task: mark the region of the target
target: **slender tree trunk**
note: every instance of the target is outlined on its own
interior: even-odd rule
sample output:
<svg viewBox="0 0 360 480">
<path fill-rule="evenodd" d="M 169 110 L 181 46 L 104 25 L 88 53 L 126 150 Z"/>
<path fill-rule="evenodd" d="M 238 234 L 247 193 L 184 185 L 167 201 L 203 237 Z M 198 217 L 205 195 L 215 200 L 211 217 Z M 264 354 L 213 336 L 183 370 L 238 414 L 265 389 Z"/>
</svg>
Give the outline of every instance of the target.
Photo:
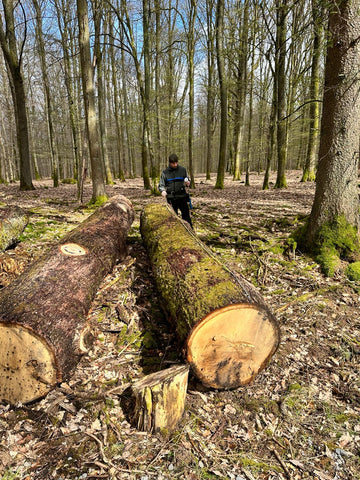
<svg viewBox="0 0 360 480">
<path fill-rule="evenodd" d="M 273 94 L 271 110 L 269 122 L 269 127 L 267 147 L 266 166 L 265 172 L 262 189 L 265 190 L 269 189 L 269 182 L 271 166 L 273 160 L 275 149 L 275 143 L 277 120 L 277 93 L 278 89 L 277 84 L 277 79 L 275 75 L 273 75 Z"/>
<path fill-rule="evenodd" d="M 235 114 L 236 117 L 235 134 L 234 169 L 233 174 L 233 180 L 241 180 L 241 158 L 243 146 L 244 134 L 245 124 L 244 126 L 245 114 L 246 94 L 248 78 L 247 62 L 248 50 L 249 1 L 247 0 L 244 3 L 240 37 L 241 41 L 238 64 L 237 95 L 236 104 L 237 106 Z M 239 7 L 240 10 L 242 2 L 239 2 Z"/>
<path fill-rule="evenodd" d="M 190 0 L 189 23 L 187 44 L 188 52 L 188 69 L 189 91 L 189 113 L 188 136 L 189 171 L 191 182 L 191 188 L 195 187 L 193 159 L 194 128 L 194 105 L 195 89 L 194 66 L 195 44 L 195 33 L 196 7 L 196 0 Z"/>
<path fill-rule="evenodd" d="M 319 13 L 319 4 L 318 0 L 312 0 L 312 16 L 314 35 L 311 73 L 310 88 L 310 98 L 312 102 L 310 105 L 310 114 L 308 146 L 305 163 L 303 170 L 302 182 L 315 180 L 315 172 L 316 156 L 319 134 L 320 106 L 319 100 L 320 82 L 320 65 L 322 46 L 322 20 Z"/>
<path fill-rule="evenodd" d="M 161 8 L 159 0 L 155 0 L 154 4 L 155 12 L 155 96 L 154 100 L 155 104 L 155 125 L 156 139 L 155 146 L 156 144 L 155 162 L 156 176 L 160 178 L 160 167 L 162 155 L 162 113 L 160 97 L 161 93 L 161 84 L 160 80 L 161 64 L 161 57 L 160 59 L 161 51 Z"/>
<path fill-rule="evenodd" d="M 77 0 L 77 7 L 79 30 L 79 41 L 80 49 L 81 71 L 85 109 L 86 125 L 92 173 L 93 192 L 92 199 L 94 203 L 102 202 L 107 198 L 106 194 L 103 169 L 100 152 L 99 138 L 97 126 L 97 120 L 95 106 L 95 95 L 93 77 L 93 71 L 91 61 L 88 16 L 88 8 L 86 0 Z"/>
<path fill-rule="evenodd" d="M 75 99 L 75 91 L 72 80 L 72 70 L 70 58 L 71 57 L 70 50 L 73 40 L 68 24 L 70 23 L 70 6 L 67 0 L 63 1 L 60 5 L 59 0 L 54 0 L 54 3 L 56 10 L 58 26 L 61 36 L 61 42 L 64 59 L 64 79 L 66 88 L 71 132 L 73 160 L 73 178 L 77 180 L 77 197 L 80 198 L 80 189 L 82 173 L 81 170 L 81 147 L 80 134 L 77 107 L 77 103 Z"/>
<path fill-rule="evenodd" d="M 227 156 L 227 132 L 228 122 L 227 99 L 227 88 L 225 72 L 224 51 L 223 39 L 224 31 L 224 0 L 217 0 L 216 25 L 216 40 L 217 60 L 220 89 L 220 106 L 221 110 L 220 139 L 219 158 L 218 165 L 217 178 L 215 186 L 216 189 L 224 189 L 224 184 L 225 171 Z"/>
<path fill-rule="evenodd" d="M 144 53 L 144 85 L 143 89 L 141 83 L 140 66 L 138 62 L 136 62 L 137 68 L 139 72 L 138 77 L 140 86 L 143 110 L 144 132 L 144 137 L 147 158 L 150 162 L 150 174 L 152 181 L 152 192 L 156 192 L 159 179 L 156 171 L 152 141 L 150 112 L 151 94 L 151 83 L 150 60 L 150 28 L 149 26 L 151 13 L 150 10 L 150 0 L 143 0 L 143 29 L 144 47 L 143 45 Z"/>
<path fill-rule="evenodd" d="M 124 147 L 124 128 L 122 128 L 120 114 L 119 95 L 118 82 L 116 72 L 115 56 L 114 47 L 110 41 L 109 52 L 111 68 L 111 78 L 113 90 L 114 117 L 115 123 L 116 134 L 117 154 L 118 177 L 121 181 L 125 181 L 125 177 L 124 172 L 125 168 Z M 113 38 L 113 25 L 111 15 L 109 15 L 109 29 L 110 37 Z"/>
<path fill-rule="evenodd" d="M 214 37 L 214 27 L 213 22 L 214 0 L 207 0 L 206 4 L 207 18 L 207 63 L 208 67 L 207 88 L 207 99 L 206 122 L 206 135 L 207 139 L 206 154 L 206 179 L 210 180 L 211 176 L 212 156 L 213 137 L 214 129 L 214 101 L 215 103 L 214 94 L 214 74 L 215 70 Z"/>
<path fill-rule="evenodd" d="M 286 89 L 286 35 L 287 23 L 286 19 L 287 15 L 287 0 L 278 0 L 276 13 L 277 19 L 277 46 L 277 60 L 276 71 L 275 73 L 277 77 L 277 177 L 275 185 L 275 188 L 286 188 L 287 186 L 285 171 L 286 171 L 287 149 L 287 134 L 286 129 L 287 125 L 286 116 L 286 97 L 285 93 Z"/>
<path fill-rule="evenodd" d="M 105 179 L 107 184 L 111 186 L 114 182 L 110 166 L 107 144 L 107 138 L 106 117 L 105 112 L 106 108 L 104 74 L 103 51 L 101 44 L 101 37 L 102 33 L 101 29 L 102 23 L 102 17 L 104 6 L 102 0 L 91 0 L 92 6 L 95 32 L 94 51 L 97 74 L 97 93 L 98 101 L 99 123 L 99 134 L 101 156 L 105 171 Z"/>
<path fill-rule="evenodd" d="M 33 190 L 34 188 L 32 181 L 31 166 L 31 160 L 29 140 L 28 123 L 26 108 L 26 96 L 23 76 L 22 71 L 22 57 L 26 34 L 20 47 L 20 52 L 18 53 L 17 41 L 15 33 L 14 8 L 15 8 L 13 0 L 2 0 L 4 12 L 0 16 L 0 42 L 6 63 L 7 67 L 14 106 L 18 148 L 19 152 L 20 168 L 20 190 Z M 4 15 L 5 21 L 5 31 L 3 24 L 2 15 Z M 25 33 L 27 19 L 24 16 Z"/>
<path fill-rule="evenodd" d="M 47 70 L 45 47 L 43 35 L 42 14 L 38 0 L 33 0 L 36 16 L 36 37 L 38 46 L 40 61 L 45 97 L 45 103 L 47 123 L 52 173 L 53 184 L 54 188 L 59 186 L 59 174 L 58 155 L 55 140 L 52 99 L 51 97 L 49 80 Z"/>
<path fill-rule="evenodd" d="M 247 154 L 245 184 L 245 186 L 250 186 L 250 170 L 252 155 L 252 133 L 253 101 L 254 80 L 255 58 L 255 34 L 252 42 L 251 62 L 250 81 L 249 104 L 249 116 L 248 131 L 247 148 L 246 150 Z"/>
</svg>

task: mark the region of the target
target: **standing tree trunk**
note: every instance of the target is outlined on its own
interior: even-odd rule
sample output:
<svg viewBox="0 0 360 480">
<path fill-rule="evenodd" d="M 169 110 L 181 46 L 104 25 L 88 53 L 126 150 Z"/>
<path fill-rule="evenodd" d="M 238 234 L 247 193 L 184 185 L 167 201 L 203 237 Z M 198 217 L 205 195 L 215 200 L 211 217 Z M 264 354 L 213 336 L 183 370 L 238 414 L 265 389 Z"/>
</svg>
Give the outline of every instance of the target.
<svg viewBox="0 0 360 480">
<path fill-rule="evenodd" d="M 149 204 L 144 210 L 141 216 L 141 234 L 152 264 L 157 287 L 172 321 L 176 324 L 176 330 L 180 343 L 185 346 L 187 359 L 197 377 L 207 386 L 215 388 L 235 388 L 251 382 L 260 370 L 266 365 L 279 344 L 279 329 L 276 321 L 265 304 L 261 296 L 250 283 L 234 274 L 218 261 L 198 239 L 190 228 L 178 218 L 169 206 L 161 204 Z"/>
<path fill-rule="evenodd" d="M 273 91 L 271 109 L 269 123 L 269 129 L 267 137 L 268 140 L 267 145 L 266 166 L 265 171 L 262 189 L 265 190 L 269 189 L 269 183 L 271 166 L 274 155 L 275 149 L 276 125 L 277 111 L 276 107 L 277 89 L 277 80 L 275 75 L 273 75 Z"/>
<path fill-rule="evenodd" d="M 53 120 L 53 111 L 49 80 L 47 71 L 46 56 L 43 34 L 42 17 L 42 13 L 38 0 L 32 0 L 35 9 L 36 17 L 36 37 L 38 46 L 41 68 L 45 97 L 45 104 L 47 121 L 48 133 L 52 171 L 53 187 L 59 187 L 59 170 L 57 149 L 55 143 L 55 136 Z"/>
<path fill-rule="evenodd" d="M 287 0 L 277 0 L 276 16 L 277 20 L 276 45 L 276 57 L 275 74 L 277 78 L 277 159 L 277 176 L 275 188 L 286 188 L 287 186 L 285 171 L 286 171 L 287 149 L 287 141 L 286 100 L 286 43 L 287 23 L 286 19 L 287 15 Z"/>
<path fill-rule="evenodd" d="M 26 108 L 26 96 L 22 68 L 23 51 L 26 38 L 26 24 L 27 20 L 24 13 L 25 36 L 20 47 L 20 53 L 18 50 L 15 28 L 14 13 L 15 6 L 13 0 L 2 0 L 4 12 L 0 14 L 0 42 L 6 63 L 8 72 L 13 102 L 14 106 L 17 140 L 20 162 L 20 190 L 33 190 L 34 188 L 32 181 L 31 166 L 31 158 L 29 140 L 28 122 Z M 5 23 L 5 31 L 3 24 L 2 15 L 4 15 Z M 22 8 L 21 2 L 20 7 Z"/>
<path fill-rule="evenodd" d="M 118 81 L 116 73 L 116 68 L 114 46 L 111 41 L 109 48 L 109 53 L 111 68 L 111 78 L 113 89 L 113 94 L 114 116 L 116 131 L 117 159 L 117 165 L 118 177 L 122 182 L 125 181 L 125 156 L 124 151 L 125 147 L 124 136 L 124 128 L 122 128 L 120 114 L 120 107 L 119 96 Z M 113 16 L 109 15 L 109 33 L 112 38 L 114 29 L 112 17 Z"/>
<path fill-rule="evenodd" d="M 227 87 L 225 71 L 224 50 L 223 40 L 224 32 L 224 16 L 225 0 L 217 0 L 216 25 L 216 50 L 218 70 L 220 89 L 220 110 L 221 108 L 220 138 L 219 157 L 218 164 L 217 177 L 215 187 L 217 189 L 223 189 L 227 156 L 227 144 L 228 110 Z"/>
<path fill-rule="evenodd" d="M 214 75 L 215 69 L 214 32 L 213 15 L 215 0 L 207 0 L 206 3 L 207 25 L 207 80 L 207 94 L 206 117 L 207 148 L 206 159 L 206 179 L 210 181 L 211 175 L 212 157 L 212 153 L 214 129 L 214 125 L 215 123 L 214 118 L 215 102 L 214 87 L 215 80 Z"/>
<path fill-rule="evenodd" d="M 193 160 L 194 127 L 195 91 L 194 65 L 195 45 L 195 35 L 196 5 L 196 1 L 192 0 L 190 1 L 189 22 L 187 40 L 188 69 L 189 93 L 189 113 L 188 136 L 189 171 L 191 184 L 191 188 L 195 187 Z"/>
<path fill-rule="evenodd" d="M 318 233 L 325 224 L 335 229 L 340 216 L 357 232 L 359 227 L 358 176 L 359 148 L 359 132 L 360 114 L 359 81 L 357 74 L 360 70 L 360 44 L 359 40 L 360 22 L 360 15 L 358 2 L 354 0 L 340 0 L 332 2 L 329 19 L 329 31 L 331 35 L 331 41 L 327 50 L 324 93 L 318 168 L 316 179 L 316 189 L 314 201 L 306 232 L 306 239 L 308 247 L 314 247 L 318 239 Z"/>
<path fill-rule="evenodd" d="M 104 11 L 104 5 L 102 0 L 91 0 L 95 34 L 94 47 L 94 51 L 97 75 L 98 113 L 99 111 L 99 135 L 102 163 L 105 170 L 105 177 L 107 185 L 113 185 L 114 183 L 110 165 L 108 151 L 106 142 L 107 140 L 106 117 L 105 112 L 106 110 L 104 73 L 103 50 L 101 46 L 101 38 L 102 32 L 101 32 L 103 9 Z"/>
<path fill-rule="evenodd" d="M 86 126 L 91 165 L 93 189 L 92 200 L 93 203 L 100 203 L 107 198 L 106 194 L 104 178 L 104 171 L 100 152 L 99 137 L 97 125 L 97 119 L 95 107 L 95 96 L 93 76 L 93 71 L 91 59 L 88 14 L 88 8 L 86 0 L 77 0 L 77 7 L 79 31 L 79 39 L 83 95 L 85 108 Z"/>
<path fill-rule="evenodd" d="M 319 100 L 320 82 L 320 65 L 322 46 L 322 10 L 319 6 L 318 0 L 312 0 L 312 17 L 314 36 L 313 44 L 312 61 L 310 85 L 310 98 L 311 102 L 310 107 L 310 113 L 308 147 L 301 181 L 303 182 L 315 180 L 315 175 L 316 153 L 319 135 L 319 128 L 320 106 Z"/>
<path fill-rule="evenodd" d="M 134 217 L 132 205 L 125 197 L 117 196 L 101 207 L 78 227 L 63 238 L 61 242 L 14 281 L 0 292 L 0 398 L 12 403 L 29 402 L 45 395 L 59 382 L 68 378 L 84 352 L 85 323 L 91 303 L 101 282 L 114 266 L 117 259 L 123 259 L 126 255 L 126 238 Z"/>
<path fill-rule="evenodd" d="M 70 21 L 70 11 L 69 0 L 63 0 L 59 4 L 59 0 L 54 0 L 57 17 L 58 26 L 61 36 L 61 42 L 64 59 L 64 79 L 66 88 L 69 113 L 73 153 L 73 176 L 77 181 L 77 196 L 80 200 L 82 176 L 81 161 L 81 148 L 77 103 L 75 100 L 74 86 L 72 80 L 72 71 L 70 59 L 71 56 L 68 44 L 73 42 L 73 38 L 70 33 L 69 25 Z"/>
<path fill-rule="evenodd" d="M 234 141 L 235 150 L 234 154 L 235 156 L 234 165 L 233 180 L 237 181 L 241 179 L 241 157 L 243 145 L 244 133 L 245 125 L 244 125 L 248 76 L 247 62 L 248 60 L 248 40 L 249 30 L 248 26 L 249 22 L 249 1 L 247 0 L 244 4 L 244 8 L 241 25 L 240 39 L 241 39 L 238 55 L 237 71 L 238 71 L 236 88 L 237 92 L 235 118 L 235 143 Z M 241 8 L 239 4 L 239 9 Z"/>
</svg>

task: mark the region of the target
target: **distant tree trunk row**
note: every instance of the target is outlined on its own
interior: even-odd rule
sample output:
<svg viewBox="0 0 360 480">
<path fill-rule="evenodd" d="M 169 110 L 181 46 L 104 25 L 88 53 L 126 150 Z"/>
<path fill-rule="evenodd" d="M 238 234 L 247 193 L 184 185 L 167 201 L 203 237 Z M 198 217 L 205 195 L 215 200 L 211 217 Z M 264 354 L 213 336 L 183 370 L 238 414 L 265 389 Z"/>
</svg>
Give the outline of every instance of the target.
<svg viewBox="0 0 360 480">
<path fill-rule="evenodd" d="M 79 0 L 75 3 L 68 0 L 33 0 L 28 4 L 3 0 L 0 15 L 0 42 L 3 55 L 0 59 L 0 99 L 6 110 L 0 120 L 0 181 L 20 180 L 21 189 L 33 188 L 32 181 L 35 176 L 52 177 L 55 185 L 70 177 L 79 183 L 85 168 L 94 181 L 94 199 L 105 194 L 104 183 L 137 175 L 143 176 L 145 188 L 155 190 L 160 171 L 165 166 L 169 153 L 176 153 L 189 171 L 193 184 L 198 172 L 204 172 L 209 179 L 212 172 L 217 172 L 217 187 L 222 188 L 226 171 L 239 181 L 245 171 L 247 185 L 251 182 L 250 171 L 264 174 L 264 188 L 268 188 L 270 171 L 277 171 L 276 188 L 286 187 L 286 169 L 303 169 L 303 180 L 314 180 L 319 139 L 324 59 L 328 10 L 321 0 L 278 0 L 254 2 L 250 0 L 183 0 L 171 1 Z M 10 88 L 13 104 L 6 101 Z M 86 16 L 90 30 L 84 32 Z"/>
</svg>

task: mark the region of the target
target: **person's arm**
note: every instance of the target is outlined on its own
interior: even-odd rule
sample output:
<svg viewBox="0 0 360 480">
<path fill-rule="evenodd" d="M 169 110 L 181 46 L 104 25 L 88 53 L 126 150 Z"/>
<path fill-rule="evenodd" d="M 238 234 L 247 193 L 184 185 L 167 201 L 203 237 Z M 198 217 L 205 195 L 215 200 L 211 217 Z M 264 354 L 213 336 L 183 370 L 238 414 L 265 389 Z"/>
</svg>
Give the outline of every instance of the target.
<svg viewBox="0 0 360 480">
<path fill-rule="evenodd" d="M 162 172 L 159 183 L 158 187 L 160 192 L 161 192 L 162 196 L 166 197 L 167 194 L 165 184 L 166 179 L 165 176 L 164 172 Z"/>
</svg>

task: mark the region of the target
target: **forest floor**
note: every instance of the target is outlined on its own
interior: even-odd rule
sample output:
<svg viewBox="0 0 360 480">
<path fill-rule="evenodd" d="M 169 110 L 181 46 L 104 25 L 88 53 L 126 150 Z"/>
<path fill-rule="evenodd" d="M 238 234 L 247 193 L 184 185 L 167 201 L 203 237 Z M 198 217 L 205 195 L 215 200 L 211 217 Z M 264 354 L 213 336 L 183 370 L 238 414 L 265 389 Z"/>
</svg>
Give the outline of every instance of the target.
<svg viewBox="0 0 360 480">
<path fill-rule="evenodd" d="M 72 377 L 41 400 L 29 405 L 0 405 L 0 471 L 2 480 L 169 479 L 298 480 L 307 478 L 321 480 L 360 479 L 360 394 L 359 365 L 360 343 L 360 286 L 349 282 L 341 270 L 332 278 L 326 278 L 311 258 L 287 246 L 287 238 L 310 211 L 314 194 L 314 184 L 300 184 L 300 172 L 287 172 L 288 189 L 261 191 L 262 176 L 251 175 L 251 187 L 227 177 L 224 190 L 214 190 L 215 174 L 210 182 L 200 175 L 196 179 L 196 188 L 192 191 L 193 219 L 196 234 L 229 268 L 251 281 L 259 290 L 279 321 L 282 342 L 269 364 L 255 379 L 253 384 L 230 391 L 208 390 L 190 376 L 184 416 L 173 433 L 150 434 L 137 431 L 130 423 L 124 406 L 129 385 L 146 374 L 181 362 L 172 330 L 160 308 L 149 263 L 139 230 L 140 213 L 146 203 L 164 201 L 145 192 L 140 178 L 107 187 L 109 196 L 121 193 L 133 202 L 136 216 L 128 238 L 128 257 L 105 278 L 95 298 L 88 320 L 95 333 L 95 341 L 90 351 L 82 359 Z M 29 223 L 16 247 L 0 255 L 0 285 L 4 287 L 71 229 L 84 220 L 93 210 L 76 202 L 76 186 L 64 184 L 55 189 L 49 181 L 35 182 L 36 191 L 20 192 L 18 184 L 0 185 L 0 203 L 20 205 L 30 213 Z M 92 192 L 90 184 L 86 184 L 84 201 L 89 201 Z"/>
</svg>

